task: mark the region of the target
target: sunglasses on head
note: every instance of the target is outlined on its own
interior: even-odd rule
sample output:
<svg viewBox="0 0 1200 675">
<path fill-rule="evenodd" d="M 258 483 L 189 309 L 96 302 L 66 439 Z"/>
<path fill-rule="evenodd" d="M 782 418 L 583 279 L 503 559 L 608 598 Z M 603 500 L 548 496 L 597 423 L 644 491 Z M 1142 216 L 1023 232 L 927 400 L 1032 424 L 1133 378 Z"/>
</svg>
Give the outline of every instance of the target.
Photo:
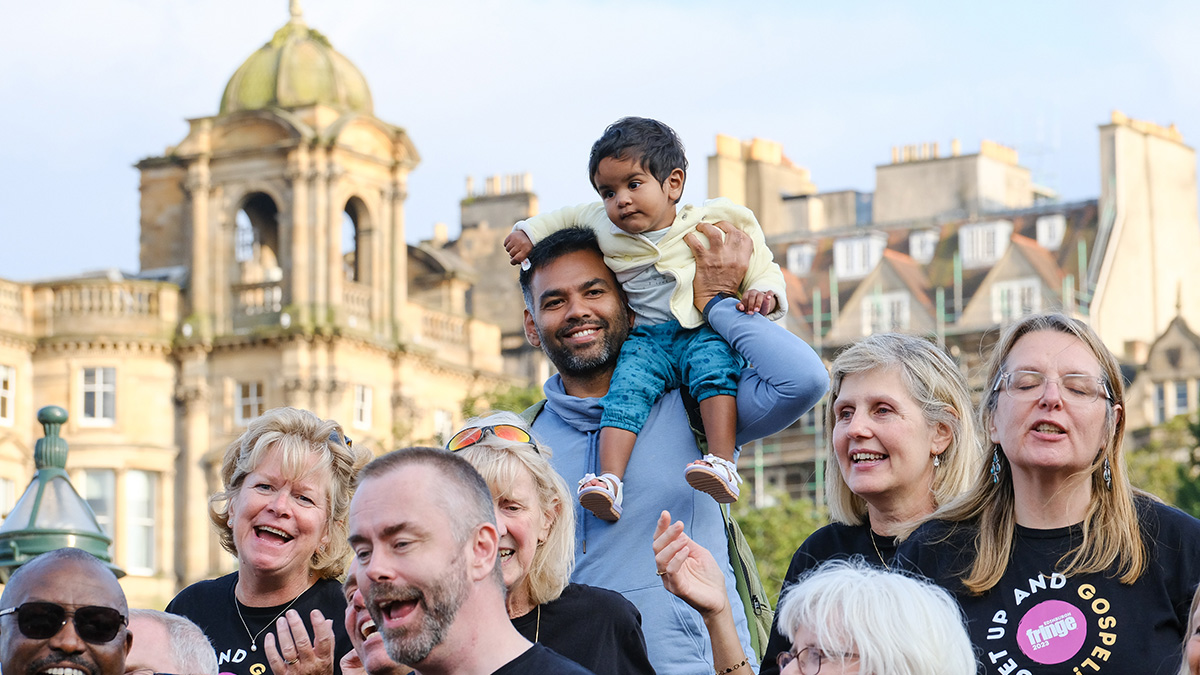
<svg viewBox="0 0 1200 675">
<path fill-rule="evenodd" d="M 85 606 L 69 611 L 57 604 L 48 602 L 27 602 L 19 606 L 0 610 L 0 617 L 15 614 L 19 630 L 27 638 L 37 640 L 49 639 L 57 634 L 66 624 L 68 617 L 72 618 L 77 635 L 86 642 L 100 644 L 112 641 L 127 622 L 127 618 L 114 608 L 98 606 Z"/>
<path fill-rule="evenodd" d="M 510 441 L 531 444 L 537 450 L 529 433 L 520 427 L 507 424 L 500 424 L 491 426 L 468 428 L 456 433 L 447 443 L 445 448 L 453 453 L 481 442 L 486 435 L 490 434 L 499 438 Z"/>
<path fill-rule="evenodd" d="M 343 434 L 339 435 L 338 431 L 336 430 L 330 433 L 330 440 L 335 443 L 343 443 L 348 448 L 352 448 L 353 442 L 350 437 Z"/>
</svg>

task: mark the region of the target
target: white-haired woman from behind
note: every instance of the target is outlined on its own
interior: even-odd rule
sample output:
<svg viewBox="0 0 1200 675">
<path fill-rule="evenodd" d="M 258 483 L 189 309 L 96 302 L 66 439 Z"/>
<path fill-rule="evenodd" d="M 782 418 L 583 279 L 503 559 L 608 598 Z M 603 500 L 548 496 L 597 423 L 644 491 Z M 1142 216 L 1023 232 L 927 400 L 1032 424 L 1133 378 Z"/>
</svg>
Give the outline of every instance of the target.
<svg viewBox="0 0 1200 675">
<path fill-rule="evenodd" d="M 776 618 L 777 628 L 791 639 L 791 647 L 776 657 L 782 675 L 932 675 L 970 675 L 976 672 L 977 664 L 959 606 L 948 592 L 922 579 L 874 566 L 857 556 L 849 560 L 837 559 L 824 562 L 785 590 Z M 682 523 L 670 523 L 670 513 L 662 512 L 653 544 L 659 574 L 666 588 L 697 610 L 704 620 L 712 646 L 715 670 L 720 675 L 741 675 L 748 662 L 738 641 L 721 570 L 710 553 L 683 533 Z"/>
<path fill-rule="evenodd" d="M 786 591 L 778 612 L 778 625 L 792 637 L 792 649 L 780 654 L 777 662 L 782 674 L 821 675 L 971 675 L 977 666 L 960 608 L 949 593 L 927 581 L 877 567 L 856 559 L 827 561 Z"/>
</svg>

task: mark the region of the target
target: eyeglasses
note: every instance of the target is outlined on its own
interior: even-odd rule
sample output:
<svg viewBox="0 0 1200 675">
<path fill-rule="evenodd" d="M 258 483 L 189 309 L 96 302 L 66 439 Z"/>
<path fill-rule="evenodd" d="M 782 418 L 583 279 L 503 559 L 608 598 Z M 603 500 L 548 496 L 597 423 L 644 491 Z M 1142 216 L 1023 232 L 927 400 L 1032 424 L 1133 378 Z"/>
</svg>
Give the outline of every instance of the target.
<svg viewBox="0 0 1200 675">
<path fill-rule="evenodd" d="M 507 424 L 500 424 L 491 426 L 466 428 L 462 430 L 453 436 L 446 444 L 446 449 L 452 452 L 456 452 L 481 442 L 485 436 L 489 433 L 495 437 L 510 441 L 531 444 L 537 452 L 537 446 L 532 443 L 532 439 L 528 431 L 520 427 Z"/>
<path fill-rule="evenodd" d="M 796 660 L 801 675 L 818 675 L 823 661 L 832 657 L 838 660 L 846 660 L 859 657 L 854 653 L 847 653 L 835 655 L 827 655 L 817 648 L 813 647 L 807 647 L 796 653 L 789 651 L 782 652 L 775 658 L 780 671 Z"/>
<path fill-rule="evenodd" d="M 1068 374 L 1059 379 L 1052 379 L 1039 372 L 1019 370 L 1000 374 L 992 390 L 999 391 L 1002 385 L 1006 394 L 1015 400 L 1026 401 L 1039 400 L 1044 394 L 1048 382 L 1053 382 L 1058 385 L 1061 397 L 1068 401 L 1078 403 L 1089 403 L 1095 401 L 1102 395 L 1107 399 L 1112 399 L 1108 388 L 1103 378 L 1082 374 Z"/>
<path fill-rule="evenodd" d="M 100 644 L 112 641 L 127 622 L 127 618 L 114 608 L 98 606 L 86 606 L 69 611 L 57 604 L 48 602 L 28 602 L 19 606 L 0 610 L 0 617 L 15 614 L 19 630 L 27 638 L 35 640 L 44 640 L 53 637 L 65 626 L 68 617 L 72 618 L 77 635 L 86 642 Z"/>
</svg>

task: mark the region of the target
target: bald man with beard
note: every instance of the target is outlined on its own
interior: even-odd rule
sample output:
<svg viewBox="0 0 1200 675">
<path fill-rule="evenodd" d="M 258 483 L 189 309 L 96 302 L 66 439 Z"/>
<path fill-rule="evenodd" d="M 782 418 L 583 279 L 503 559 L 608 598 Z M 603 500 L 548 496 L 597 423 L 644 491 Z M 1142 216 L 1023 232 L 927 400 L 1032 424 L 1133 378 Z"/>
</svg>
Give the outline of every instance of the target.
<svg viewBox="0 0 1200 675">
<path fill-rule="evenodd" d="M 516 675 L 522 673 L 555 673 L 561 675 L 585 675 L 592 672 L 541 645 L 528 642 L 512 625 L 505 606 L 505 588 L 499 562 L 499 536 L 491 493 L 480 474 L 461 457 L 436 448 L 407 448 L 376 458 L 361 471 L 350 511 L 349 540 L 357 558 L 356 579 L 367 609 L 391 660 L 413 666 L 422 675 Z"/>
</svg>

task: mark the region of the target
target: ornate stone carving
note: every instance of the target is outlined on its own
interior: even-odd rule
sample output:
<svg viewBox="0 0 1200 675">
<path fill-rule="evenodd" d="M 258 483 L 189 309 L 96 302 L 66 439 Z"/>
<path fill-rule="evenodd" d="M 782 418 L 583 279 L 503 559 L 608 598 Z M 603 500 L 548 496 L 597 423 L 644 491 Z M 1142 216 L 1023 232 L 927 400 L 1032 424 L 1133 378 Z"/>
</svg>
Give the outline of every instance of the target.
<svg viewBox="0 0 1200 675">
<path fill-rule="evenodd" d="M 176 403 L 189 409 L 200 406 L 207 405 L 210 398 L 210 391 L 206 383 L 202 382 L 196 383 L 181 383 L 176 386 L 174 397 Z"/>
<path fill-rule="evenodd" d="M 190 173 L 183 183 L 184 190 L 190 194 L 195 194 L 201 192 L 208 192 L 212 187 L 211 182 L 207 174 Z"/>
</svg>

